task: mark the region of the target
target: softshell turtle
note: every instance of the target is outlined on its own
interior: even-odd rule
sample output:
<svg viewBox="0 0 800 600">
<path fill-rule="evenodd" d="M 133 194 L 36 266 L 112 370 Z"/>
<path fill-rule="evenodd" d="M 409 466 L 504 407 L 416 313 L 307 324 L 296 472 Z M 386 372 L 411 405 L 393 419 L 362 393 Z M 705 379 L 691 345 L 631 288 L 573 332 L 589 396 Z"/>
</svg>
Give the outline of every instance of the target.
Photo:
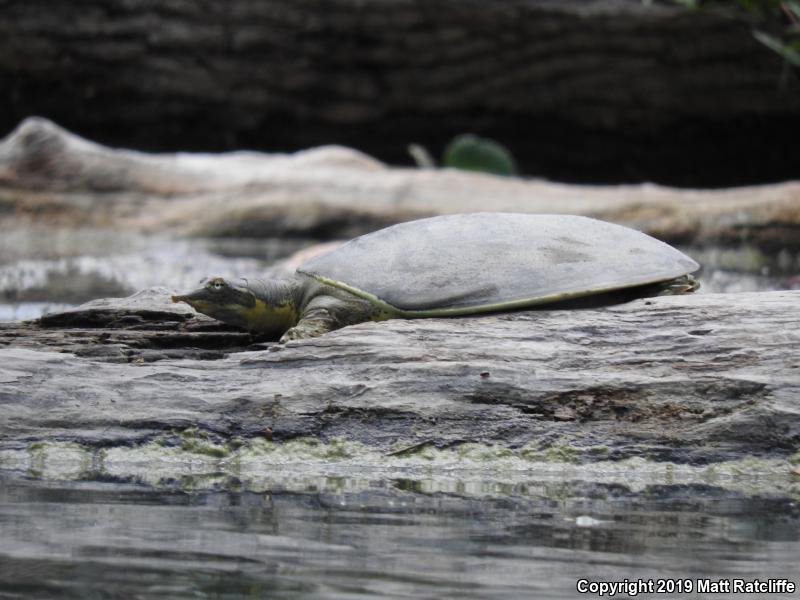
<svg viewBox="0 0 800 600">
<path fill-rule="evenodd" d="M 672 247 L 645 234 L 622 226 L 580 216 L 495 213 L 478 213 L 434 217 L 395 225 L 354 239 L 329 253 L 307 260 L 290 279 L 264 281 L 243 279 L 241 284 L 219 277 L 210 278 L 204 286 L 185 295 L 172 296 L 173 302 L 186 302 L 198 311 L 225 322 L 286 340 L 312 337 L 358 322 L 396 318 L 447 317 L 517 309 L 595 295 L 625 291 L 622 300 L 643 296 L 694 291 L 698 284 L 689 274 L 700 267 L 694 260 Z"/>
</svg>

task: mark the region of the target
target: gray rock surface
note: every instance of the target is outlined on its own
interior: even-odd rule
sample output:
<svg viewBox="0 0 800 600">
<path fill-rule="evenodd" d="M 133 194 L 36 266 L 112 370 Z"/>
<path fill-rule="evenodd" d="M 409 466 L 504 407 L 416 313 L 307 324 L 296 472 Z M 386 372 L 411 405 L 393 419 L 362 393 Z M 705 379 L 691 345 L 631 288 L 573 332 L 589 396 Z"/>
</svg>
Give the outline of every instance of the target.
<svg viewBox="0 0 800 600">
<path fill-rule="evenodd" d="M 709 462 L 753 456 L 786 457 L 800 446 L 800 292 L 696 295 L 645 299 L 603 309 L 526 311 L 459 319 L 400 320 L 355 325 L 318 338 L 278 346 L 193 315 L 184 307 L 167 305 L 164 290 L 151 290 L 133 298 L 95 303 L 36 322 L 0 324 L 0 449 L 24 448 L 35 442 L 70 441 L 97 447 L 138 444 L 195 427 L 223 443 L 236 439 L 344 438 L 387 453 L 401 445 L 446 447 L 469 441 L 515 448 L 530 443 L 542 450 L 565 448 L 579 461 L 641 457 L 678 462 Z"/>
</svg>

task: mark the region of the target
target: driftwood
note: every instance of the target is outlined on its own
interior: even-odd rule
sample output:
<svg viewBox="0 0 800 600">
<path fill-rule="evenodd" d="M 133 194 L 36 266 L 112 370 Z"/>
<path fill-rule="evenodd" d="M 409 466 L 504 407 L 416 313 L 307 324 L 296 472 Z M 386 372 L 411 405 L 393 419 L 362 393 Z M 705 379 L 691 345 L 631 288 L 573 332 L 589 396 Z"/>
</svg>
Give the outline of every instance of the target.
<svg viewBox="0 0 800 600">
<path fill-rule="evenodd" d="M 155 155 L 107 148 L 72 135 L 44 119 L 29 119 L 0 143 L 0 223 L 12 228 L 25 221 L 75 225 L 102 225 L 154 231 L 163 230 L 217 236 L 341 238 L 359 234 L 396 222 L 438 214 L 491 210 L 495 211 L 582 214 L 633 226 L 669 242 L 700 245 L 750 243 L 769 251 L 784 249 L 800 251 L 800 182 L 719 190 L 685 190 L 648 185 L 594 187 L 498 177 L 460 171 L 392 168 L 354 150 L 340 147 L 323 147 L 285 156 L 241 152 L 218 155 L 175 154 Z"/>
<path fill-rule="evenodd" d="M 101 301 L 32 323 L 0 323 L 0 450 L 29 447 L 35 441 L 69 441 L 96 447 L 143 444 L 157 436 L 197 427 L 220 440 L 266 438 L 278 441 L 301 437 L 354 440 L 383 452 L 475 442 L 509 447 L 568 448 L 578 462 L 636 457 L 678 462 L 711 462 L 748 456 L 787 457 L 800 445 L 800 292 L 697 295 L 643 299 L 608 308 L 584 310 L 540 310 L 456 319 L 398 320 L 352 326 L 321 337 L 280 346 L 216 324 L 168 301 L 166 290 L 155 289 L 124 300 Z"/>
<path fill-rule="evenodd" d="M 796 176 L 795 136 L 800 120 L 800 83 L 780 57 L 752 38 L 752 23 L 730 11 L 690 11 L 676 3 L 631 0 L 508 0 L 492 2 L 382 0 L 379 4 L 348 0 L 297 3 L 292 0 L 233 0 L 222 5 L 164 0 L 90 0 L 77 21 L 69 3 L 38 5 L 22 2 L 0 2 L 4 17 L 0 23 L 0 131 L 8 131 L 17 121 L 32 114 L 44 114 L 85 135 L 118 145 L 167 149 L 225 149 L 246 147 L 290 151 L 332 141 L 356 147 L 393 162 L 409 159 L 404 150 L 410 141 L 438 148 L 454 135 L 472 130 L 507 142 L 527 173 L 585 181 L 660 181 L 683 185 L 727 185 L 780 180 Z"/>
</svg>

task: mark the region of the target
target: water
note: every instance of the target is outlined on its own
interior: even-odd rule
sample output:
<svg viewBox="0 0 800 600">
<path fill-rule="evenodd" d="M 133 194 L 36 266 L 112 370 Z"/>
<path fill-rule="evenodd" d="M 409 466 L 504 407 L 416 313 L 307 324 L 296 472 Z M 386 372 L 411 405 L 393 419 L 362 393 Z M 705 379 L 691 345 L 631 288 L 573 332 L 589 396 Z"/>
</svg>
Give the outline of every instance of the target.
<svg viewBox="0 0 800 600">
<path fill-rule="evenodd" d="M 243 598 L 575 598 L 577 580 L 604 581 L 667 579 L 797 578 L 797 558 L 800 554 L 800 511 L 795 500 L 750 495 L 706 485 L 650 485 L 637 492 L 623 485 L 532 479 L 495 493 L 473 494 L 420 490 L 419 482 L 406 479 L 376 480 L 352 492 L 346 479 L 321 480 L 302 491 L 272 490 L 246 491 L 233 480 L 221 489 L 187 492 L 178 487 L 92 482 L 46 482 L 17 477 L 0 478 L 0 598 L 238 599 Z M 700 597 L 692 594 L 641 594 L 642 598 Z M 772 594 L 768 598 L 797 597 L 791 594 Z"/>
</svg>

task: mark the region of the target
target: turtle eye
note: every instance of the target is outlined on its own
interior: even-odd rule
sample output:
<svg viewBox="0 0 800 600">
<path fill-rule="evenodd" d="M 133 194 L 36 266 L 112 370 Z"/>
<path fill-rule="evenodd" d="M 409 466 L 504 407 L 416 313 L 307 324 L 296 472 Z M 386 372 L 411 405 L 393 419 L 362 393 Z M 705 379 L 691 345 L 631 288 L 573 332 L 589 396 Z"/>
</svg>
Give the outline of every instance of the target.
<svg viewBox="0 0 800 600">
<path fill-rule="evenodd" d="M 219 281 L 215 281 L 213 284 L 213 288 L 217 290 L 223 289 L 224 285 L 223 283 Z"/>
</svg>

